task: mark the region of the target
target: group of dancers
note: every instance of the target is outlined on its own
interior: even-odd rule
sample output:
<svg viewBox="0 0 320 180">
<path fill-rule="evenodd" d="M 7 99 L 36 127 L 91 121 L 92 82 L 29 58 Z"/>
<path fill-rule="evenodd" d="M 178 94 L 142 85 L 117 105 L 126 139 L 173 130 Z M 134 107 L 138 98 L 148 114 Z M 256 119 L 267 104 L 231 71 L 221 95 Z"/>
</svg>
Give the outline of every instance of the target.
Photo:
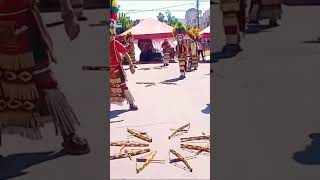
<svg viewBox="0 0 320 180">
<path fill-rule="evenodd" d="M 111 8 L 110 31 L 110 103 L 113 104 L 122 105 L 126 100 L 130 106 L 128 110 L 138 110 L 138 107 L 135 103 L 133 96 L 128 87 L 126 83 L 127 79 L 126 74 L 123 67 L 123 58 L 130 68 L 131 73 L 134 75 L 136 66 L 135 52 L 133 40 L 133 35 L 129 32 L 125 37 L 125 43 L 119 42 L 116 38 L 117 35 L 116 30 L 117 14 L 119 10 L 116 1 L 112 0 Z M 192 68 L 196 71 L 199 65 L 199 60 L 198 47 L 197 43 L 200 39 L 200 30 L 194 27 L 194 28 L 187 29 L 187 27 L 181 23 L 177 23 L 173 29 L 173 33 L 177 41 L 177 45 L 175 49 L 175 54 L 178 60 L 179 64 L 179 70 L 181 79 L 185 78 L 187 70 Z M 162 45 L 163 51 L 163 58 L 164 66 L 168 66 L 170 62 L 171 57 L 170 53 L 172 53 L 170 44 L 167 39 Z"/>
<path fill-rule="evenodd" d="M 226 38 L 226 44 L 223 50 L 225 51 L 229 50 L 234 51 L 240 51 L 242 50 L 240 46 L 241 38 L 241 33 L 245 33 L 247 24 L 259 24 L 261 20 L 268 19 L 269 21 L 269 25 L 272 27 L 278 26 L 279 24 L 278 20 L 281 19 L 282 11 L 281 0 L 250 0 L 250 3 L 248 17 L 246 11 L 247 5 L 246 0 L 221 0 L 220 5 L 223 15 L 223 22 L 224 30 Z M 214 4 L 213 0 L 210 2 Z"/>
</svg>

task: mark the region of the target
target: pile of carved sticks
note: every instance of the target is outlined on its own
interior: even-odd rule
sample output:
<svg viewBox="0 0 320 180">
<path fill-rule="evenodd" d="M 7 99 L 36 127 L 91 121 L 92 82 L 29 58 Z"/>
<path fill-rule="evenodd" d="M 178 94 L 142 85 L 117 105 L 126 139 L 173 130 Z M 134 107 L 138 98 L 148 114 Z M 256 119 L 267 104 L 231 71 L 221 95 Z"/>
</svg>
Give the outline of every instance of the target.
<svg viewBox="0 0 320 180">
<path fill-rule="evenodd" d="M 114 154 L 110 156 L 110 160 L 118 159 L 123 158 L 129 158 L 131 161 L 133 156 L 144 155 L 144 156 L 136 158 L 136 172 L 139 173 L 144 169 L 151 163 L 159 163 L 164 164 L 166 160 L 156 160 L 155 157 L 157 154 L 157 150 L 151 150 L 149 147 L 149 143 L 152 143 L 152 137 L 147 134 L 149 133 L 138 130 L 128 128 L 127 131 L 129 133 L 129 137 L 137 138 L 145 142 L 131 141 L 127 140 L 125 141 L 119 141 L 111 142 L 110 146 L 116 146 L 121 147 L 119 153 Z M 182 137 L 180 140 L 181 143 L 180 146 L 181 149 L 186 150 L 193 153 L 193 156 L 184 156 L 183 154 L 179 153 L 175 150 L 169 149 L 169 164 L 183 163 L 190 172 L 193 170 L 188 160 L 196 158 L 199 154 L 204 153 L 210 153 L 210 135 L 205 135 L 207 134 L 203 133 L 199 136 L 186 137 Z M 190 128 L 190 123 L 189 123 L 175 129 L 169 129 L 173 132 L 168 136 L 169 140 L 174 138 L 179 135 L 188 133 Z M 204 143 L 207 145 L 199 145 L 199 143 Z M 171 158 L 171 154 L 175 156 L 174 158 Z M 197 142 L 197 145 L 193 144 Z M 135 148 L 137 149 L 130 149 Z"/>
</svg>

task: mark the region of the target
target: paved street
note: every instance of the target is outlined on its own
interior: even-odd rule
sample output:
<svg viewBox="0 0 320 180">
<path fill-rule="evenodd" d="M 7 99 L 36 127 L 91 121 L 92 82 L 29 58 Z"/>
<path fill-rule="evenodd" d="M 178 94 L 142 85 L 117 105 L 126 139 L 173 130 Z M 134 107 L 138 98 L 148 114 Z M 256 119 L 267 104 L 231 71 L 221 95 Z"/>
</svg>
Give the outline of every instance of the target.
<svg viewBox="0 0 320 180">
<path fill-rule="evenodd" d="M 214 84 L 213 97 L 214 110 L 213 131 L 215 135 L 214 141 L 215 157 L 213 163 L 214 171 L 212 178 L 216 179 L 231 180 L 235 179 L 258 180 L 283 179 L 298 180 L 304 179 L 317 180 L 320 176 L 320 166 L 308 166 L 297 163 L 291 158 L 296 151 L 302 151 L 310 142 L 308 135 L 320 131 L 319 108 L 320 97 L 319 92 L 320 44 L 312 43 L 320 34 L 320 26 L 319 22 L 320 6 L 289 7 L 285 6 L 281 26 L 273 29 L 265 29 L 259 32 L 247 34 L 242 44 L 244 51 L 234 58 L 221 60 L 221 62 L 214 65 L 214 72 L 223 76 L 224 78 L 215 76 L 213 80 Z M 220 51 L 224 41 L 223 30 L 221 26 L 221 13 L 218 5 L 212 12 L 214 21 L 215 51 Z"/>
<path fill-rule="evenodd" d="M 111 141 L 128 140 L 142 142 L 138 138 L 127 139 L 127 128 L 135 129 L 147 132 L 153 139 L 149 149 L 159 151 L 154 159 L 165 160 L 167 164 L 156 164 L 152 163 L 145 168 L 141 173 L 137 174 L 135 164 L 135 157 L 131 162 L 129 158 L 112 160 L 110 165 L 111 179 L 208 179 L 210 176 L 210 155 L 204 154 L 199 156 L 195 159 L 188 160 L 193 169 L 193 173 L 168 163 L 169 157 L 168 155 L 169 149 L 173 149 L 185 156 L 191 156 L 193 154 L 180 148 L 180 137 L 168 140 L 170 133 L 170 128 L 177 128 L 188 123 L 192 123 L 188 133 L 181 137 L 199 136 L 203 132 L 210 135 L 210 78 L 209 74 L 210 68 L 210 63 L 201 63 L 198 70 L 187 73 L 186 79 L 182 80 L 177 79 L 180 75 L 178 63 L 166 67 L 158 69 L 162 64 L 139 65 L 135 74 L 132 76 L 128 70 L 129 87 L 133 94 L 140 109 L 136 111 L 127 112 L 128 105 L 123 107 L 112 104 L 111 113 L 111 121 L 125 120 L 124 121 L 110 124 Z M 176 83 L 176 85 L 156 84 L 156 86 L 145 87 L 145 85 L 137 84 L 135 82 L 151 82 L 158 83 L 166 80 L 169 82 Z M 111 147 L 111 154 L 119 152 L 120 147 Z M 179 165 L 185 166 L 181 161 Z"/>
<path fill-rule="evenodd" d="M 39 142 L 27 141 L 15 136 L 5 136 L 3 140 L 3 145 L 0 149 L 0 154 L 4 156 L 0 161 L 0 179 L 7 179 L 14 176 L 16 180 L 31 180 L 36 179 L 59 180 L 75 179 L 80 180 L 99 179 L 106 176 L 106 158 L 105 160 L 107 146 L 106 145 L 106 111 L 108 110 L 106 102 L 108 101 L 106 91 L 107 73 L 102 71 L 94 71 L 90 72 L 81 70 L 83 65 L 105 65 L 106 61 L 106 27 L 92 27 L 87 25 L 93 23 L 97 23 L 105 19 L 105 10 L 94 10 L 85 12 L 89 18 L 88 22 L 81 23 L 81 33 L 78 39 L 70 44 L 62 25 L 50 28 L 50 34 L 52 35 L 59 63 L 53 66 L 57 80 L 58 79 L 62 89 L 69 101 L 73 106 L 82 124 L 79 133 L 87 138 L 90 142 L 92 154 L 84 156 L 61 156 L 52 154 L 59 151 L 61 140 L 55 136 L 53 127 L 49 127 L 43 130 L 45 138 Z M 52 13 L 54 14 L 43 14 L 46 23 L 51 23 L 60 20 L 60 14 Z M 55 151 L 52 153 L 46 153 L 46 152 Z"/>
</svg>

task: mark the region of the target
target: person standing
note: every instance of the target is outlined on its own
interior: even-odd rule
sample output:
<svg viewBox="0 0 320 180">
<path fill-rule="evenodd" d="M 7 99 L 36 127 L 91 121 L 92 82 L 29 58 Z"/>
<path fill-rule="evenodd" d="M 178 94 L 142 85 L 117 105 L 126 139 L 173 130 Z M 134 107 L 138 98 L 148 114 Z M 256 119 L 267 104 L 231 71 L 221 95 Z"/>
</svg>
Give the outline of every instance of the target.
<svg viewBox="0 0 320 180">
<path fill-rule="evenodd" d="M 180 72 L 180 78 L 185 78 L 186 76 L 187 65 L 188 65 L 187 59 L 188 49 L 184 42 L 184 38 L 187 31 L 187 30 L 186 26 L 179 22 L 174 26 L 173 32 L 175 36 L 178 43 L 176 47 L 176 54 L 179 62 Z"/>
<path fill-rule="evenodd" d="M 136 63 L 135 52 L 135 48 L 133 38 L 133 36 L 131 32 L 130 32 L 125 36 L 126 46 L 126 47 L 128 51 L 128 53 L 131 59 L 132 63 L 135 69 L 136 67 L 137 69 Z"/>
<path fill-rule="evenodd" d="M 17 134 L 25 138 L 33 140 L 38 140 L 42 139 L 42 134 L 41 130 L 49 123 L 54 123 L 56 134 L 62 136 L 63 140 L 62 145 L 65 152 L 69 154 L 80 155 L 89 153 L 90 149 L 87 140 L 78 136 L 76 132 L 76 125 L 80 125 L 78 119 L 63 93 L 59 89 L 58 83 L 53 76 L 53 72 L 50 68 L 50 63 L 57 63 L 53 50 L 52 40 L 44 24 L 35 0 L 1 0 L 0 3 L 0 146 L 1 144 L 1 136 L 6 133 L 11 134 Z M 80 27 L 77 23 L 69 0 L 60 0 L 65 29 L 71 41 L 77 37 L 80 31 Z"/>
<path fill-rule="evenodd" d="M 202 56 L 202 60 L 205 61 L 204 55 L 204 51 L 203 42 L 199 39 L 195 42 L 197 42 L 198 54 L 200 60 L 200 54 Z"/>
<path fill-rule="evenodd" d="M 194 68 L 194 70 L 198 70 L 197 69 L 199 65 L 199 57 L 200 59 L 199 53 L 199 49 L 198 51 L 199 46 L 197 44 L 200 38 L 200 31 L 199 29 L 194 27 L 195 28 L 191 28 L 188 32 L 189 34 L 189 36 L 192 40 L 191 44 L 190 42 L 191 50 L 191 54 L 190 58 L 191 58 L 190 68 Z M 202 56 L 204 60 L 204 58 L 203 51 L 202 50 Z M 203 46 L 202 49 L 203 50 Z"/>
<path fill-rule="evenodd" d="M 249 13 L 249 23 L 256 24 L 260 23 L 259 22 L 259 20 L 265 19 L 269 19 L 269 25 L 274 27 L 279 25 L 278 23 L 278 19 L 280 19 L 282 14 L 281 0 L 251 0 L 250 8 Z"/>
<path fill-rule="evenodd" d="M 128 51 L 126 47 L 121 44 L 120 42 L 115 39 L 116 35 L 116 28 L 115 26 L 117 18 L 116 14 L 118 11 L 115 0 L 112 0 L 111 18 L 110 23 L 110 104 L 115 104 L 122 105 L 124 101 L 127 101 L 130 106 L 130 110 L 138 110 L 138 108 L 135 104 L 135 100 L 128 87 L 126 83 L 127 80 L 125 71 L 124 71 L 121 58 L 121 54 L 126 57 L 129 63 L 131 73 L 134 74 L 135 72 L 134 66 L 131 60 L 130 56 L 127 51 Z"/>
<path fill-rule="evenodd" d="M 223 13 L 223 22 L 224 30 L 226 38 L 226 43 L 223 50 L 240 51 L 241 49 L 240 45 L 241 39 L 241 32 L 245 32 L 246 22 L 246 14 L 245 7 L 246 9 L 245 0 L 221 0 L 221 9 Z"/>
<path fill-rule="evenodd" d="M 170 42 L 169 44 L 168 39 L 165 39 L 161 46 L 163 51 L 163 56 L 164 66 L 168 66 L 170 61 L 170 57 L 171 47 Z"/>
</svg>

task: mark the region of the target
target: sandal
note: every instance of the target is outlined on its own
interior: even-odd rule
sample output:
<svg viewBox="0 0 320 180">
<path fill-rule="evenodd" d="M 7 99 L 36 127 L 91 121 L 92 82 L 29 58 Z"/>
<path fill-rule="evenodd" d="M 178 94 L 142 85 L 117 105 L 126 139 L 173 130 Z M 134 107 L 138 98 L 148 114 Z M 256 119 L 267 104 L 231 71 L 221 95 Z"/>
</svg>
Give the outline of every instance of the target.
<svg viewBox="0 0 320 180">
<path fill-rule="evenodd" d="M 62 145 L 64 149 L 63 149 L 67 154 L 74 155 L 82 155 L 87 154 L 91 151 L 90 150 L 87 140 L 83 138 L 79 137 L 76 135 L 71 135 L 71 136 L 66 138 L 62 144 Z"/>
</svg>

